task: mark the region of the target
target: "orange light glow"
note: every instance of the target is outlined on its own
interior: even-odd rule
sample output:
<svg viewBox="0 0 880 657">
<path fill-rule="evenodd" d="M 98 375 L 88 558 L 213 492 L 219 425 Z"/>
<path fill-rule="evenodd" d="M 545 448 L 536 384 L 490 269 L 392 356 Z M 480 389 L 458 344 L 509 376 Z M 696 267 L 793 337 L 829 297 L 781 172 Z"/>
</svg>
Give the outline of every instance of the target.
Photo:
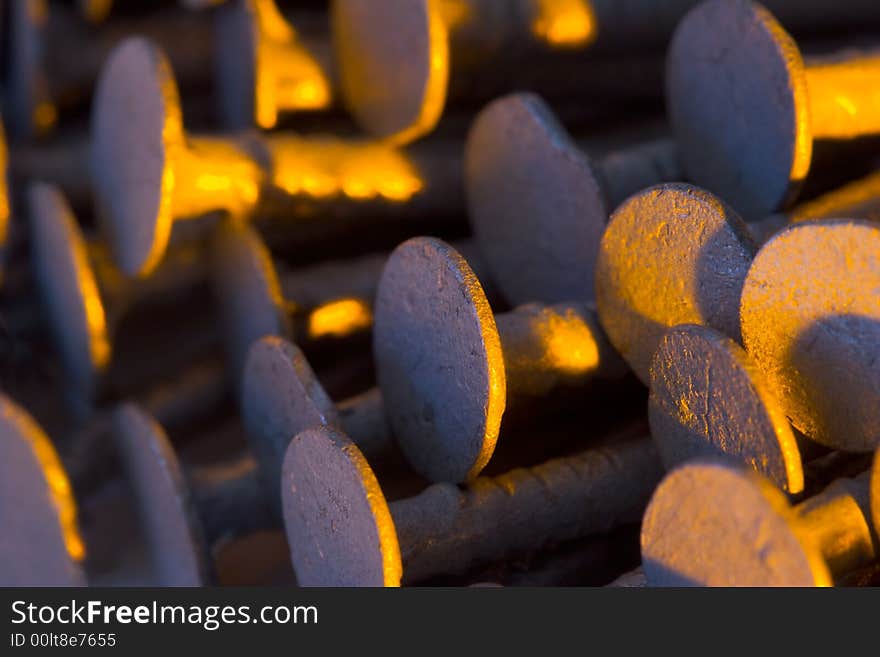
<svg viewBox="0 0 880 657">
<path fill-rule="evenodd" d="M 264 174 L 258 164 L 232 142 L 204 138 L 190 139 L 176 166 L 176 177 L 180 183 L 189 183 L 194 190 L 183 184 L 176 185 L 174 203 L 175 213 L 184 216 L 199 215 L 212 208 L 223 207 L 233 216 L 243 216 L 251 210 L 259 199 Z"/>
<path fill-rule="evenodd" d="M 260 128 L 269 129 L 277 124 L 279 110 L 313 110 L 327 107 L 332 99 L 330 83 L 320 64 L 298 39 L 294 29 L 282 16 L 273 0 L 252 0 L 252 8 L 256 15 L 260 37 L 257 42 L 255 84 L 255 121 Z"/>
<path fill-rule="evenodd" d="M 77 508 L 69 480 L 52 443 L 33 418 L 10 403 L 5 403 L 3 412 L 8 415 L 18 427 L 21 436 L 29 442 L 32 451 L 40 465 L 49 489 L 50 498 L 56 509 L 60 527 L 67 552 L 73 560 L 80 561 L 85 558 L 86 550 L 77 525 Z"/>
<path fill-rule="evenodd" d="M 94 370 L 99 372 L 105 370 L 110 361 L 112 352 L 105 308 L 100 293 L 95 274 L 90 261 L 88 248 L 74 217 L 68 208 L 63 217 L 64 227 L 68 237 L 67 242 L 75 269 L 77 283 L 82 299 L 89 339 L 90 361 Z"/>
<path fill-rule="evenodd" d="M 309 315 L 308 324 L 308 334 L 310 338 L 317 339 L 331 336 L 338 337 L 345 337 L 369 328 L 372 324 L 372 312 L 368 303 L 360 299 L 352 298 L 344 298 L 326 303 L 313 310 Z"/>
<path fill-rule="evenodd" d="M 811 63 L 806 70 L 806 79 L 809 92 L 811 130 L 815 137 L 831 139 L 849 139 L 869 134 L 880 134 L 880 55 L 848 58 L 845 62 L 830 61 L 826 63 Z"/>
<path fill-rule="evenodd" d="M 599 350 L 592 328 L 576 313 L 570 308 L 562 314 L 546 311 L 534 325 L 537 334 L 543 340 L 546 360 L 555 369 L 567 375 L 578 375 L 597 369 L 599 362 Z"/>
<path fill-rule="evenodd" d="M 389 201 L 402 202 L 409 200 L 424 187 L 420 176 L 403 152 L 383 143 L 371 142 L 349 142 L 328 138 L 321 139 L 287 136 L 272 139 L 271 144 L 273 160 L 273 183 L 288 194 L 324 198 L 340 195 L 357 200 L 367 200 L 381 197 Z"/>
<path fill-rule="evenodd" d="M 597 27 L 592 7 L 589 0 L 537 0 L 537 13 L 532 23 L 532 30 L 535 35 L 549 44 L 560 48 L 573 47 L 581 47 L 595 40 Z"/>
<path fill-rule="evenodd" d="M 265 174 L 257 162 L 233 140 L 187 137 L 184 128 L 178 88 L 169 61 L 163 56 L 159 63 L 158 82 L 166 112 L 162 132 L 162 139 L 165 152 L 165 166 L 162 172 L 160 203 L 156 214 L 152 247 L 137 275 L 144 277 L 156 269 L 166 250 L 173 223 L 177 219 L 195 218 L 216 210 L 224 210 L 234 217 L 240 217 L 249 213 L 258 201 Z"/>
<path fill-rule="evenodd" d="M 498 323 L 503 350 L 508 392 L 515 396 L 539 396 L 548 393 L 564 381 L 579 378 L 598 369 L 600 365 L 600 351 L 594 328 L 575 307 L 528 304 L 500 316 Z"/>
</svg>

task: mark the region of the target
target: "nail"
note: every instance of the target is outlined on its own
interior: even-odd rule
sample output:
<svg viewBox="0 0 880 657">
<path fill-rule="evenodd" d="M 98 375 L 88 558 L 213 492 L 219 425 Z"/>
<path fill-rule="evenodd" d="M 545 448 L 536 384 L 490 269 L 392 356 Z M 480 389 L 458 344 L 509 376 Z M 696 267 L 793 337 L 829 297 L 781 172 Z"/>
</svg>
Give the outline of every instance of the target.
<svg viewBox="0 0 880 657">
<path fill-rule="evenodd" d="M 336 404 L 329 397 L 300 349 L 294 344 L 276 336 L 267 336 L 258 340 L 250 347 L 242 376 L 241 391 L 241 416 L 252 450 L 271 484 L 273 495 L 281 478 L 281 465 L 291 437 L 316 426 L 330 426 L 345 431 L 373 464 L 389 453 L 392 443 L 381 395 L 376 388 Z M 277 509 L 280 515 L 280 499 L 276 495 Z"/>
<path fill-rule="evenodd" d="M 558 122 L 549 107 L 538 96 L 529 93 L 508 95 L 489 104 L 476 118 L 468 136 L 465 154 L 465 176 L 470 223 L 493 276 L 509 302 L 519 304 L 535 301 L 558 303 L 573 299 L 594 303 L 594 273 L 600 240 L 611 211 L 631 194 L 654 184 L 682 179 L 674 143 L 667 138 L 646 142 L 596 158 L 585 153 Z"/>
<path fill-rule="evenodd" d="M 643 565 L 649 585 L 674 586 L 697 585 L 726 586 L 828 586 L 837 577 L 875 560 L 877 551 L 870 524 L 880 528 L 880 458 L 875 457 L 872 470 L 854 478 L 837 480 L 821 493 L 791 508 L 784 495 L 767 480 L 749 468 L 729 462 L 697 461 L 686 464 L 671 472 L 658 486 L 645 513 L 641 538 Z"/>
<path fill-rule="evenodd" d="M 431 238 L 415 238 L 401 244 L 388 259 L 377 293 L 373 334 L 373 348 L 378 380 L 395 438 L 413 469 L 429 480 L 459 482 L 478 476 L 493 454 L 507 399 L 545 397 L 561 386 L 582 385 L 592 381 L 621 377 L 625 370 L 602 335 L 592 312 L 583 304 L 572 303 L 553 306 L 527 305 L 494 317 L 477 278 L 460 254 L 442 241 Z"/>
<path fill-rule="evenodd" d="M 793 224 L 770 239 L 756 255 L 743 282 L 740 307 L 743 345 L 762 371 L 793 426 L 817 443 L 846 451 L 871 452 L 880 444 L 880 372 L 876 366 L 880 359 L 880 308 L 875 290 L 880 289 L 880 269 L 876 260 L 880 247 L 880 226 L 865 221 L 828 220 Z"/>
<path fill-rule="evenodd" d="M 6 396 L 0 393 L 0 446 L 3 471 L 0 481 L 0 517 L 3 521 L 3 537 L 0 541 L 4 557 L 0 566 L 0 580 L 3 586 L 84 586 L 86 582 L 81 563 L 85 556 L 85 548 L 77 524 L 77 508 L 68 479 L 52 443 L 32 416 Z"/>
<path fill-rule="evenodd" d="M 152 278 L 133 282 L 124 278 L 107 262 L 98 245 L 87 243 L 66 200 L 57 187 L 42 183 L 32 183 L 27 190 L 31 236 L 31 255 L 34 274 L 41 299 L 40 303 L 71 387 L 87 397 L 97 394 L 112 358 L 113 335 L 120 319 L 129 309 L 150 299 L 164 298 L 194 287 L 204 275 L 204 268 L 194 253 L 179 249 Z"/>
<path fill-rule="evenodd" d="M 670 117 L 681 151 L 684 169 L 689 179 L 721 196 L 745 217 L 756 220 L 786 205 L 795 197 L 810 168 L 814 139 L 847 139 L 880 133 L 880 106 L 872 95 L 880 80 L 880 57 L 871 53 L 844 53 L 816 60 L 804 59 L 793 39 L 763 6 L 744 0 L 714 0 L 700 4 L 682 20 L 673 38 L 667 61 L 667 101 Z"/>
<path fill-rule="evenodd" d="M 522 0 L 488 3 L 475 0 L 414 0 L 404 4 L 393 0 L 336 0 L 331 7 L 332 26 L 341 92 L 350 111 L 366 132 L 403 143 L 432 131 L 448 101 L 492 98 L 515 89 L 537 89 L 564 99 L 590 92 L 589 98 L 648 98 L 661 93 L 663 78 L 660 57 L 681 18 L 698 0 L 658 4 L 649 0 L 628 3 L 624 12 L 614 0 Z M 784 24 L 812 32 L 877 23 L 875 8 L 863 0 L 857 0 L 809 10 L 802 4 L 788 0 L 770 1 L 773 10 L 779 12 Z"/>
<path fill-rule="evenodd" d="M 327 339 L 342 339 L 366 335 L 373 325 L 373 304 L 387 254 L 372 255 L 354 260 L 323 264 L 301 270 L 289 270 L 272 260 L 269 250 L 252 227 L 234 222 L 227 222 L 216 231 L 212 246 L 212 281 L 226 336 L 228 358 L 235 372 L 241 372 L 249 347 L 265 334 L 291 338 L 303 346 L 313 345 Z M 473 244 L 463 242 L 463 246 L 479 268 L 481 262 Z"/>
<path fill-rule="evenodd" d="M 595 273 L 597 310 L 600 322 L 610 342 L 644 383 L 649 384 L 651 360 L 666 329 L 675 325 L 689 323 L 709 326 L 740 342 L 739 301 L 744 279 L 757 248 L 745 224 L 735 212 L 712 194 L 688 184 L 663 184 L 646 189 L 628 198 L 614 211 L 601 239 Z"/>
<path fill-rule="evenodd" d="M 760 369 L 744 349 L 728 337 L 708 327 L 695 325 L 681 325 L 669 329 L 661 339 L 651 366 L 649 409 L 651 433 L 667 470 L 696 458 L 725 456 L 751 467 L 788 493 L 796 494 L 804 489 L 804 473 L 797 441 L 784 412 Z"/>
<path fill-rule="evenodd" d="M 221 211 L 238 218 L 264 215 L 287 218 L 308 216 L 318 209 L 327 214 L 360 217 L 371 205 L 373 213 L 404 205 L 409 217 L 452 216 L 461 209 L 460 155 L 447 149 L 426 148 L 424 153 L 399 151 L 385 144 L 283 134 L 262 136 L 255 133 L 230 137 L 193 137 L 184 133 L 178 95 L 171 67 L 161 50 L 142 38 L 127 39 L 109 56 L 98 85 L 92 116 L 93 143 L 92 160 L 98 210 L 113 257 L 120 269 L 130 275 L 146 275 L 162 260 L 173 222 Z"/>
<path fill-rule="evenodd" d="M 319 426 L 295 436 L 285 455 L 282 493 L 285 525 L 298 582 L 305 586 L 398 586 L 402 579 L 412 583 L 436 574 L 461 572 L 475 565 L 578 537 L 606 532 L 618 525 L 637 518 L 660 475 L 660 465 L 650 440 L 644 439 L 584 452 L 575 456 L 549 461 L 534 468 L 514 470 L 500 477 L 475 479 L 465 490 L 450 484 L 434 484 L 415 497 L 387 503 L 370 466 L 356 446 L 340 430 Z"/>
<path fill-rule="evenodd" d="M 522 0 L 512 3 L 487 5 L 472 1 L 450 2 L 423 0 L 405 3 L 356 0 L 335 0 L 331 11 L 335 53 L 339 68 L 340 90 L 350 111 L 366 132 L 404 144 L 433 130 L 443 111 L 448 96 L 486 96 L 486 85 L 491 83 L 495 91 L 518 86 L 529 75 L 524 71 L 533 60 L 544 61 L 544 75 L 536 81 L 545 89 L 561 86 L 568 89 L 594 87 L 610 77 L 608 70 L 594 70 L 589 59 L 564 59 L 566 50 L 584 51 L 597 34 L 591 3 L 569 2 L 563 4 Z M 640 84 L 611 87 L 630 95 L 645 88 Z M 630 69 L 643 81 L 646 66 Z M 651 75 L 649 88 L 658 88 L 659 77 Z M 565 75 L 553 76 L 554 70 L 562 65 Z M 547 60 L 547 54 L 555 52 L 558 57 Z M 616 22 L 624 17 L 617 11 Z M 674 23 L 666 28 L 670 34 Z"/>
<path fill-rule="evenodd" d="M 295 335 L 298 340 L 311 342 L 332 336 L 346 337 L 363 333 L 372 326 L 372 298 L 332 297 L 320 306 L 309 308 L 282 297 L 283 286 L 268 249 L 253 229 L 241 224 L 229 222 L 219 228 L 212 243 L 212 282 L 226 338 L 228 360 L 236 373 L 241 373 L 249 346 L 264 335 L 288 336 Z M 361 278 L 359 270 L 354 269 L 350 272 L 352 280 Z M 296 285 L 295 272 L 285 276 L 292 284 Z M 355 282 L 354 288 L 371 287 Z"/>
<path fill-rule="evenodd" d="M 113 414 L 114 441 L 122 459 L 127 479 L 131 484 L 152 562 L 160 586 L 198 586 L 210 583 L 213 578 L 209 550 L 222 539 L 243 534 L 272 525 L 271 513 L 265 509 L 264 489 L 253 459 L 246 457 L 218 466 L 205 466 L 185 472 L 162 426 L 135 404 L 127 403 L 117 407 Z"/>
</svg>

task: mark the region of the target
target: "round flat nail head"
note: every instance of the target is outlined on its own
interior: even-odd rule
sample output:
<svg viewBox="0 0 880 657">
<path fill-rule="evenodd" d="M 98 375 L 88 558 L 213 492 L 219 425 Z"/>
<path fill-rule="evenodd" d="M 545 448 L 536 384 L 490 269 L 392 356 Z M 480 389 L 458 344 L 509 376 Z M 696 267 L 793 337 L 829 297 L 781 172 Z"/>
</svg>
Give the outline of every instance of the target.
<svg viewBox="0 0 880 657">
<path fill-rule="evenodd" d="M 294 437 L 289 446 L 283 464 L 282 493 L 285 525 L 291 546 L 291 556 L 300 585 L 355 586 L 398 586 L 402 575 L 402 563 L 395 527 L 383 493 L 363 455 L 345 435 L 330 428 L 320 427 L 307 430 Z"/>
<path fill-rule="evenodd" d="M 374 0 L 338 0 L 332 4 L 332 22 L 336 57 L 339 64 L 341 91 L 350 110 L 364 128 L 377 137 L 402 139 L 404 135 L 416 136 L 433 126 L 443 109 L 449 68 L 449 59 L 446 28 L 436 3 L 420 0 L 413 2 L 378 2 Z"/>
<path fill-rule="evenodd" d="M 682 325 L 669 330 L 660 342 L 651 369 L 649 416 L 652 435 L 667 469 L 699 457 L 728 456 L 747 464 L 789 493 L 799 493 L 803 490 L 804 477 L 798 445 L 786 417 L 758 368 L 742 348 L 729 338 L 707 327 L 695 325 Z"/>
<path fill-rule="evenodd" d="M 114 411 L 113 421 L 116 444 L 144 524 L 146 540 L 150 545 L 160 585 L 170 581 L 177 585 L 200 586 L 208 581 L 208 566 L 199 522 L 192 505 L 187 485 L 177 457 L 163 429 L 151 418 L 133 404 L 124 404 Z"/>
<path fill-rule="evenodd" d="M 763 371 L 793 425 L 809 437 L 832 448 L 861 452 L 873 451 L 880 443 L 880 266 L 880 229 L 873 223 L 844 220 L 828 220 L 796 224 L 776 234 L 757 254 L 745 280 L 741 299 L 742 333 L 745 347 Z"/>
<path fill-rule="evenodd" d="M 251 442 L 264 469 L 268 463 L 281 463 L 290 438 L 311 427 L 339 424 L 334 402 L 327 395 L 300 349 L 280 336 L 266 336 L 254 343 L 249 350 L 242 377 L 242 419 L 249 435 L 256 439 Z"/>
<path fill-rule="evenodd" d="M 506 382 L 500 341 L 492 311 L 475 276 L 460 254 L 442 241 L 431 238 L 415 238 L 401 244 L 389 257 L 381 278 L 376 300 L 373 341 L 378 380 L 395 438 L 415 469 L 430 480 L 458 482 L 472 478 L 483 468 L 493 452 L 506 400 Z"/>
<path fill-rule="evenodd" d="M 0 586 L 84 586 L 86 582 L 78 561 L 83 555 L 83 548 L 76 526 L 76 508 L 68 480 L 50 441 L 32 417 L 4 396 L 0 394 L 0 460 L 3 470 L 0 480 L 0 525 L 3 529 L 0 535 Z"/>
<path fill-rule="evenodd" d="M 650 362 L 664 333 L 671 326 L 687 323 L 710 326 L 739 341 L 739 301 L 742 284 L 756 248 L 746 225 L 728 206 L 706 191 L 686 184 L 673 183 L 654 186 L 630 197 L 615 210 L 602 237 L 596 268 L 596 300 L 600 321 L 610 341 L 644 383 L 650 383 Z"/>
<path fill-rule="evenodd" d="M 714 0 L 702 3 L 686 15 L 676 30 L 668 52 L 666 94 L 670 117 L 682 155 L 684 168 L 689 179 L 722 197 L 748 220 L 757 220 L 778 209 L 790 199 L 809 169 L 812 146 L 804 65 L 794 42 L 767 10 L 747 0 Z"/>
<path fill-rule="evenodd" d="M 81 389 L 92 390 L 100 373 L 109 362 L 111 350 L 106 318 L 97 282 L 89 262 L 87 247 L 71 209 L 58 188 L 37 182 L 28 189 L 28 197 L 30 218 L 32 266 L 42 300 L 41 304 L 65 368 L 73 383 Z"/>
<path fill-rule="evenodd" d="M 533 94 L 515 94 L 495 101 L 480 113 L 471 129 L 467 142 L 465 161 L 468 202 L 471 225 L 495 280 L 510 303 L 516 305 L 532 302 L 559 303 L 573 300 L 592 301 L 597 247 L 610 212 L 596 172 L 589 158 L 579 150 L 542 100 Z"/>
<path fill-rule="evenodd" d="M 668 474 L 656 490 L 646 510 L 641 531 L 642 563 L 650 586 L 811 586 L 832 584 L 830 574 L 818 548 L 808 541 L 802 541 L 796 527 L 798 521 L 784 494 L 764 478 L 743 466 L 730 463 L 698 460 L 684 465 Z"/>
<path fill-rule="evenodd" d="M 150 268 L 164 250 L 171 233 L 171 204 L 175 181 L 172 163 L 175 147 L 182 142 L 183 129 L 177 89 L 170 66 L 162 53 L 144 38 L 131 38 L 115 49 L 104 65 L 93 100 L 92 121 L 92 163 L 98 216 L 116 261 L 125 274 L 134 275 Z"/>
</svg>

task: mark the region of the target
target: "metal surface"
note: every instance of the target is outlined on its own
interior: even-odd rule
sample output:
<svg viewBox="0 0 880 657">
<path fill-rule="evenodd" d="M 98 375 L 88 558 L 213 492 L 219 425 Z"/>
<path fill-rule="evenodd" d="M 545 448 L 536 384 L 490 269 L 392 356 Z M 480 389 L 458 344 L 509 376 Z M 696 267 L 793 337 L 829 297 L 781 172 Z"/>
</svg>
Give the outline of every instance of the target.
<svg viewBox="0 0 880 657">
<path fill-rule="evenodd" d="M 516 470 L 496 478 L 478 478 L 463 490 L 450 484 L 434 484 L 415 497 L 388 504 L 369 464 L 354 444 L 342 432 L 325 426 L 304 431 L 293 439 L 285 457 L 282 488 L 285 524 L 296 574 L 302 585 L 349 586 L 398 586 L 403 578 L 414 582 L 436 573 L 461 571 L 475 564 L 571 538 L 606 532 L 617 525 L 637 519 L 661 472 L 656 455 L 649 440 L 634 441 L 547 462 L 534 468 Z"/>
<path fill-rule="evenodd" d="M 39 294 L 39 306 L 46 319 L 71 387 L 79 391 L 83 400 L 98 395 L 112 359 L 113 346 L 119 320 L 132 308 L 151 299 L 170 299 L 195 287 L 205 274 L 204 260 L 196 250 L 178 248 L 150 278 L 134 281 L 124 279 L 114 267 L 108 264 L 101 244 L 87 242 L 66 199 L 56 186 L 43 183 L 32 183 L 27 187 L 28 214 L 30 229 L 31 265 Z"/>
<path fill-rule="evenodd" d="M 337 406 L 329 397 L 300 349 L 295 345 L 279 337 L 267 336 L 256 341 L 250 348 L 242 376 L 241 391 L 241 416 L 254 452 L 266 474 L 265 479 L 273 494 L 281 477 L 281 466 L 286 449 L 292 437 L 307 429 L 319 426 L 339 427 L 346 432 L 371 461 L 381 457 L 391 447 L 391 433 L 386 423 L 384 406 L 377 389 L 344 401 Z"/>
<path fill-rule="evenodd" d="M 803 491 L 804 477 L 800 453 L 795 437 L 782 409 L 759 368 L 739 345 L 729 338 L 708 327 L 693 325 L 679 325 L 667 331 L 660 342 L 651 365 L 649 413 L 651 432 L 668 470 L 697 457 L 726 456 L 746 464 L 765 476 L 784 491 L 794 494 Z"/>
<path fill-rule="evenodd" d="M 743 282 L 741 306 L 743 344 L 763 372 L 793 425 L 812 439 L 829 446 L 852 451 L 873 451 L 880 442 L 880 373 L 876 366 L 880 344 L 880 304 L 877 293 L 880 284 L 880 228 L 874 223 L 841 220 L 828 220 L 796 224 L 778 233 L 760 249 Z"/>
<path fill-rule="evenodd" d="M 0 545 L 0 580 L 3 586 L 84 586 L 86 582 L 80 563 L 84 555 L 84 549 L 78 534 L 76 508 L 68 480 L 51 443 L 34 419 L 5 395 L 0 395 L 0 460 L 3 470 L 0 480 Z"/>
<path fill-rule="evenodd" d="M 766 9 L 747 0 L 711 0 L 690 11 L 677 28 L 670 47 L 667 68 L 667 101 L 669 113 L 681 150 L 685 172 L 692 181 L 721 196 L 748 220 L 758 220 L 793 200 L 810 168 L 814 132 L 819 136 L 839 119 L 823 109 L 824 93 L 828 104 L 837 104 L 837 111 L 848 114 L 852 135 L 877 133 L 879 108 L 867 93 L 862 98 L 852 93 L 843 79 L 849 61 L 860 70 L 854 76 L 864 90 L 880 83 L 880 59 L 868 54 L 836 57 L 832 64 L 839 72 L 837 85 L 811 80 L 809 60 L 806 65 L 793 39 Z"/>
<path fill-rule="evenodd" d="M 465 174 L 470 222 L 493 277 L 512 305 L 536 301 L 555 303 L 573 300 L 594 303 L 594 271 L 600 240 L 611 211 L 629 195 L 653 184 L 682 179 L 673 142 L 661 139 L 596 159 L 580 149 L 556 119 L 548 106 L 534 94 L 514 94 L 492 102 L 478 115 L 470 131 L 465 150 Z"/>
<path fill-rule="evenodd" d="M 111 337 L 96 278 L 90 265 L 86 245 L 72 211 L 59 191 L 49 185 L 35 184 L 29 188 L 32 265 L 41 298 L 41 305 L 64 367 L 73 385 L 90 397 L 99 384 L 99 377 L 109 363 L 111 355 Z"/>
<path fill-rule="evenodd" d="M 706 585 L 735 586 L 801 586 L 830 585 L 834 577 L 871 561 L 876 557 L 865 504 L 868 493 L 868 473 L 851 480 L 839 480 L 821 493 L 795 507 L 790 507 L 784 495 L 768 481 L 750 469 L 730 463 L 696 460 L 675 470 L 667 476 L 657 489 L 645 513 L 641 539 L 644 570 L 650 585 L 681 586 Z"/>
<path fill-rule="evenodd" d="M 477 476 L 493 455 L 508 397 L 542 397 L 562 386 L 581 385 L 598 379 L 619 377 L 623 370 L 586 305 L 576 303 L 553 306 L 528 305 L 494 317 L 476 275 L 461 255 L 445 242 L 429 238 L 414 238 L 400 245 L 391 255 L 382 274 L 376 301 L 373 346 L 379 384 L 388 407 L 388 417 L 398 444 L 415 470 L 432 481 L 462 482 Z"/>
<path fill-rule="evenodd" d="M 134 404 L 124 404 L 115 410 L 113 420 L 113 435 L 125 469 L 127 479 L 132 487 L 145 536 L 156 572 L 156 584 L 162 586 L 200 586 L 210 582 L 210 571 L 202 528 L 183 473 L 173 447 L 161 426 Z"/>
<path fill-rule="evenodd" d="M 602 238 L 596 268 L 596 295 L 599 318 L 609 340 L 644 383 L 649 383 L 651 360 L 665 330 L 677 324 L 692 323 L 708 325 L 739 341 L 739 300 L 744 280 L 756 248 L 745 224 L 726 204 L 704 190 L 686 184 L 667 184 L 652 187 L 632 196 L 614 212 Z"/>
<path fill-rule="evenodd" d="M 168 59 L 156 45 L 142 38 L 129 38 L 110 54 L 101 74 L 92 109 L 92 163 L 98 213 L 117 266 L 129 276 L 149 274 L 162 260 L 175 222 L 219 212 L 240 220 L 258 216 L 290 221 L 315 215 L 316 211 L 368 220 L 400 212 L 413 218 L 457 216 L 462 184 L 457 174 L 461 156 L 440 145 L 404 152 L 383 142 L 281 133 L 263 136 L 253 131 L 246 134 L 198 137 L 185 133 L 178 91 Z"/>
<path fill-rule="evenodd" d="M 219 540 L 240 535 L 270 526 L 276 521 L 268 509 L 271 505 L 251 459 L 238 460 L 223 467 L 212 466 L 192 469 L 185 473 L 164 429 L 151 417 L 136 405 L 128 403 L 117 407 L 113 419 L 113 435 L 125 466 L 126 477 L 132 486 L 143 532 L 156 573 L 157 584 L 164 586 L 192 586 L 209 584 L 214 579 L 210 550 Z"/>
</svg>

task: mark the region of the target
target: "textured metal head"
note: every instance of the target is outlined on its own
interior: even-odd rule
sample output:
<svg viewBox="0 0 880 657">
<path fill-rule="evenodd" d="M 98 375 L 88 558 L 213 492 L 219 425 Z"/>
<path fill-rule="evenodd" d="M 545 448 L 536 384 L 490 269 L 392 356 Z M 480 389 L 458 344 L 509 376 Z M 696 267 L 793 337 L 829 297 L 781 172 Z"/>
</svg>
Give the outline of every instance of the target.
<svg viewBox="0 0 880 657">
<path fill-rule="evenodd" d="M 804 477 L 798 445 L 784 413 L 757 366 L 743 349 L 731 339 L 708 327 L 695 325 L 682 325 L 670 329 L 660 342 L 651 367 L 649 414 L 651 433 L 667 469 L 698 457 L 727 456 L 744 463 L 790 493 L 803 491 Z"/>
<path fill-rule="evenodd" d="M 493 453 L 506 400 L 506 380 L 500 341 L 492 312 L 481 286 L 464 259 L 451 246 L 434 238 L 414 238 L 398 246 L 388 259 L 379 284 L 375 308 L 373 342 L 378 379 L 394 435 L 410 464 L 422 475 L 434 481 L 460 482 L 478 475 Z"/>
<path fill-rule="evenodd" d="M 69 481 L 51 442 L 33 418 L 5 395 L 0 394 L 0 515 L 0 586 L 85 586 L 85 578 L 79 563 L 85 555 L 85 549 L 78 531 L 76 506 Z"/>
<path fill-rule="evenodd" d="M 298 583 L 305 586 L 398 586 L 402 575 L 402 562 L 396 531 L 388 505 L 373 472 L 358 448 L 340 431 L 327 427 L 314 427 L 295 436 L 288 447 L 283 466 L 282 493 L 285 526 Z"/>
<path fill-rule="evenodd" d="M 268 249 L 253 229 L 246 225 L 230 220 L 218 228 L 213 239 L 211 253 L 211 276 L 215 295 L 222 319 L 229 361 L 236 380 L 242 371 L 249 348 L 257 340 L 267 335 L 286 336 L 290 334 L 290 323 L 286 305 L 282 297 L 279 280 Z"/>
<path fill-rule="evenodd" d="M 809 437 L 825 445 L 848 451 L 872 452 L 880 443 L 880 266 L 880 229 L 876 224 L 845 220 L 828 220 L 796 224 L 776 234 L 759 250 L 745 280 L 741 301 L 742 333 L 745 347 L 762 370 L 794 426 Z"/>
<path fill-rule="evenodd" d="M 818 548 L 797 530 L 798 519 L 782 492 L 751 469 L 733 462 L 696 460 L 671 471 L 655 491 L 643 518 L 641 536 L 642 563 L 649 585 L 658 586 L 810 586 L 831 584 L 831 576 Z"/>
<path fill-rule="evenodd" d="M 334 0 L 332 8 L 332 28 L 342 94 L 349 109 L 362 127 L 375 136 L 407 141 L 428 132 L 440 118 L 445 102 L 450 63 L 449 59 L 447 30 L 438 3 L 428 0 Z"/>
<path fill-rule="evenodd" d="M 554 303 L 574 300 L 592 302 L 594 298 L 594 271 L 599 242 L 610 212 L 596 171 L 590 159 L 580 151 L 543 101 L 533 94 L 514 94 L 494 101 L 479 114 L 470 131 L 465 152 L 465 174 L 470 222 L 493 277 L 510 303 L 515 305 L 537 301 Z"/>
<path fill-rule="evenodd" d="M 668 52 L 666 92 L 667 105 L 688 178 L 722 197 L 749 220 L 757 220 L 780 207 L 791 197 L 809 169 L 812 147 L 804 66 L 796 46 L 790 37 L 766 9 L 747 0 L 711 0 L 702 3 L 686 15 L 677 28 Z"/>
<path fill-rule="evenodd" d="M 630 197 L 614 212 L 602 238 L 596 269 L 596 299 L 600 320 L 610 341 L 644 383 L 649 383 L 652 357 L 666 329 L 677 324 L 690 323 L 710 326 L 739 341 L 739 300 L 743 281 L 756 248 L 745 224 L 728 206 L 708 192 L 687 184 L 664 184 L 649 188 Z"/>
<path fill-rule="evenodd" d="M 60 190 L 52 184 L 34 183 L 28 187 L 27 194 L 31 239 L 31 265 L 40 296 L 40 303 L 67 376 L 78 390 L 92 392 L 98 384 L 99 377 L 109 365 L 111 354 L 111 338 L 104 305 L 90 260 L 86 243 L 70 207 Z"/>
<path fill-rule="evenodd" d="M 317 426 L 338 425 L 339 421 L 334 404 L 321 385 L 301 350 L 294 344 L 276 336 L 266 336 L 256 341 L 249 349 L 242 377 L 241 390 L 241 409 L 242 419 L 252 448 L 259 460 L 264 477 L 269 482 L 280 482 L 282 461 L 291 439 L 306 429 Z M 277 488 L 273 488 L 273 500 L 278 500 Z"/>
<path fill-rule="evenodd" d="M 158 47 L 144 38 L 134 37 L 125 40 L 110 53 L 102 69 L 93 99 L 91 123 L 93 177 L 97 212 L 115 261 L 122 271 L 130 275 L 142 274 L 153 268 L 166 248 L 172 227 L 172 200 L 175 183 L 175 162 L 185 151 L 179 95 L 169 61 Z"/>
<path fill-rule="evenodd" d="M 137 505 L 137 509 L 160 586 L 199 586 L 208 583 L 208 567 L 201 527 L 192 503 L 189 489 L 176 454 L 163 428 L 150 416 L 135 404 L 127 403 L 115 408 L 113 416 L 114 439 Z"/>
</svg>

